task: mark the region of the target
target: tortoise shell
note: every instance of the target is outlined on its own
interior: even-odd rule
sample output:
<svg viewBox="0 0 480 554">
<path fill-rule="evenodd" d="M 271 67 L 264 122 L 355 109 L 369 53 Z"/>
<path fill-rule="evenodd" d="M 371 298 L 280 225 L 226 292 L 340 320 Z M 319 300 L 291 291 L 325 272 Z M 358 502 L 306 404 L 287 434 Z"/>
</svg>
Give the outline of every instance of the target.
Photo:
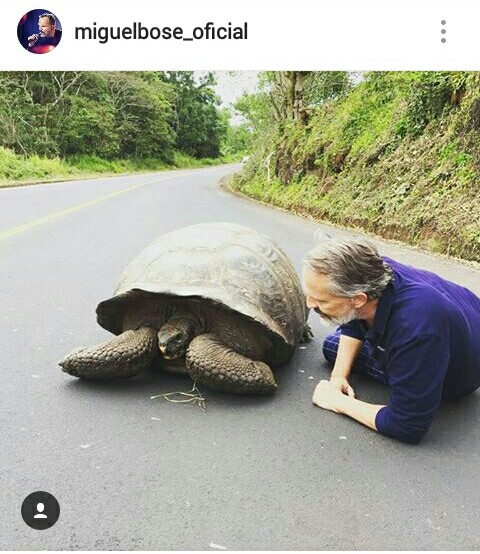
<svg viewBox="0 0 480 554">
<path fill-rule="evenodd" d="M 113 297 L 100 303 L 97 309 L 97 320 L 100 325 L 115 334 L 121 333 L 121 322 L 123 310 L 132 304 L 132 295 L 139 291 L 172 297 L 192 297 L 201 298 L 254 320 L 289 345 L 295 347 L 301 340 L 308 312 L 300 282 L 295 270 L 287 256 L 278 245 L 267 236 L 247 227 L 229 223 L 208 223 L 185 227 L 161 236 L 135 257 L 123 272 Z"/>
</svg>

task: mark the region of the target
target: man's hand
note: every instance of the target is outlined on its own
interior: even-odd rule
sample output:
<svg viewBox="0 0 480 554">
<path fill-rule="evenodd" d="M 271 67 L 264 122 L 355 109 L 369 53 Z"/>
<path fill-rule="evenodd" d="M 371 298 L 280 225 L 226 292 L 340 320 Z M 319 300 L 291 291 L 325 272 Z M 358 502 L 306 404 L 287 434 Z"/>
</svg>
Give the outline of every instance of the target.
<svg viewBox="0 0 480 554">
<path fill-rule="evenodd" d="M 28 46 L 31 47 L 38 41 L 39 37 L 39 35 L 38 34 L 34 34 L 28 37 Z"/>
<path fill-rule="evenodd" d="M 341 400 L 345 395 L 341 392 L 337 386 L 331 382 L 326 380 L 321 380 L 316 387 L 312 398 L 312 402 L 321 408 L 340 413 L 340 409 L 339 407 Z"/>
<path fill-rule="evenodd" d="M 350 385 L 345 377 L 338 375 L 334 375 L 332 374 L 330 378 L 330 383 L 334 385 L 342 393 L 347 395 L 352 398 L 355 398 L 355 394 L 354 390 Z"/>
<path fill-rule="evenodd" d="M 374 405 L 361 401 L 342 393 L 337 386 L 330 381 L 322 380 L 317 384 L 311 401 L 316 405 L 320 407 L 337 413 L 346 415 L 354 419 L 376 431 L 377 429 L 375 421 L 379 410 L 386 406 L 380 405 Z"/>
</svg>

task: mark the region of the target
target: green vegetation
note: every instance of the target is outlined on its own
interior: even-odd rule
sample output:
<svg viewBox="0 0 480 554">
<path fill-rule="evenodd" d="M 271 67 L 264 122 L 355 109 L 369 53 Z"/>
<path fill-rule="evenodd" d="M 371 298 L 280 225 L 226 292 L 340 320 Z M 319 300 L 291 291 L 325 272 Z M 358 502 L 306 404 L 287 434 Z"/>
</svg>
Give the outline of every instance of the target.
<svg viewBox="0 0 480 554">
<path fill-rule="evenodd" d="M 157 170 L 176 167 L 196 167 L 240 159 L 246 146 L 237 139 L 238 131 L 230 125 L 228 113 L 219 109 L 219 101 L 214 92 L 214 75 L 209 73 L 198 81 L 191 72 L 10 72 L 0 74 L 0 185 L 91 176 L 98 173 L 107 174 Z"/>
<path fill-rule="evenodd" d="M 206 157 L 215 158 L 220 155 L 221 142 L 225 135 L 228 122 L 222 119 L 217 109 L 217 99 L 212 88 L 215 83 L 213 73 L 207 74 L 198 85 L 195 83 L 192 72 L 167 72 L 162 75 L 162 80 L 171 85 L 175 95 L 174 105 L 175 109 L 175 116 L 173 120 L 173 129 L 176 135 L 175 145 L 181 151 L 198 158 Z"/>
<path fill-rule="evenodd" d="M 303 73 L 287 72 L 283 74 L 264 73 L 262 87 L 258 94 L 243 96 L 236 106 L 248 119 L 254 131 L 252 154 L 243 172 L 232 183 L 233 188 L 253 197 L 322 220 L 367 231 L 443 253 L 480 262 L 480 74 L 460 72 L 406 72 L 370 73 L 352 77 L 345 73 Z"/>
<path fill-rule="evenodd" d="M 214 159 L 208 158 L 197 159 L 180 152 L 175 152 L 172 162 L 167 164 L 154 158 L 107 160 L 94 156 L 73 156 L 65 160 L 58 158 L 48 158 L 35 155 L 26 157 L 16 154 L 10 150 L 0 147 L 0 187 L 63 180 L 79 179 L 101 175 L 109 175 L 155 171 L 178 168 L 196 168 L 223 163 L 228 163 L 232 160 L 223 157 Z"/>
</svg>

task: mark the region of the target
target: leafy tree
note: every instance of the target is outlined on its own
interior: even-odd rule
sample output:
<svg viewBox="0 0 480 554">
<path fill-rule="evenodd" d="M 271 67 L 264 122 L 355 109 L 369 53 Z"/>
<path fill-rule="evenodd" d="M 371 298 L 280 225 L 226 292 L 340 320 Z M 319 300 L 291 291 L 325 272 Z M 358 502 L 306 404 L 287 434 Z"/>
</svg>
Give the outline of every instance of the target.
<svg viewBox="0 0 480 554">
<path fill-rule="evenodd" d="M 115 116 L 115 125 L 119 140 L 119 156 L 124 157 L 157 157 L 167 161 L 172 159 L 174 141 L 175 137 L 170 124 L 173 116 L 171 101 L 171 88 L 159 79 L 147 80 L 134 73 L 107 73 L 106 78 L 109 97 Z"/>
<path fill-rule="evenodd" d="M 64 155 L 93 155 L 107 159 L 112 159 L 118 156 L 120 151 L 120 136 L 116 128 L 115 113 L 111 105 L 97 102 L 85 97 L 70 97 L 70 112 L 59 138 L 60 149 Z"/>
<path fill-rule="evenodd" d="M 171 125 L 173 114 L 173 89 L 152 73 L 43 72 L 0 73 L 0 128 L 4 146 L 24 155 L 36 154 L 44 156 L 66 156 L 76 154 L 96 155 L 104 158 L 125 157 L 155 157 L 165 160 L 172 160 L 175 136 Z"/>
<path fill-rule="evenodd" d="M 252 132 L 249 125 L 246 123 L 235 125 L 230 122 L 231 115 L 229 110 L 226 109 L 221 112 L 221 117 L 226 130 L 221 150 L 224 156 L 238 156 L 247 154 L 251 148 L 252 136 Z"/>
<path fill-rule="evenodd" d="M 235 109 L 247 120 L 249 128 L 255 133 L 260 133 L 275 124 L 277 120 L 277 114 L 274 110 L 267 92 L 262 90 L 257 93 L 244 93 L 234 104 Z M 280 116 L 278 113 L 278 120 L 280 120 Z"/>
<path fill-rule="evenodd" d="M 218 108 L 219 101 L 213 89 L 215 82 L 213 73 L 209 73 L 201 78 L 199 84 L 195 80 L 193 72 L 172 71 L 160 73 L 162 79 L 173 87 L 175 94 L 173 128 L 176 134 L 176 147 L 184 152 L 197 158 L 206 157 L 218 157 L 220 153 L 220 147 L 226 132 L 226 128 L 221 118 Z"/>
<path fill-rule="evenodd" d="M 304 91 L 305 99 L 305 103 L 310 110 L 318 107 L 347 94 L 353 88 L 353 82 L 349 72 L 341 71 L 324 71 L 322 72 L 311 72 L 305 80 Z"/>
</svg>

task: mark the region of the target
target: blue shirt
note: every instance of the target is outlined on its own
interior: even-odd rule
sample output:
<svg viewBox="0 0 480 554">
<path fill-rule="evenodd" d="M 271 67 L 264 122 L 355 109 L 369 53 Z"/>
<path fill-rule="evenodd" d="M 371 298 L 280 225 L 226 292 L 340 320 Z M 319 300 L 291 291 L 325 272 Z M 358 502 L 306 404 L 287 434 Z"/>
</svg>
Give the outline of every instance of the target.
<svg viewBox="0 0 480 554">
<path fill-rule="evenodd" d="M 364 341 L 368 349 L 384 372 L 391 389 L 389 405 L 379 410 L 375 422 L 379 432 L 393 438 L 412 443 L 418 443 L 430 427 L 434 414 L 442 400 L 451 399 L 470 393 L 480 386 L 480 299 L 470 290 L 446 280 L 431 272 L 415 268 L 384 257 L 393 270 L 393 279 L 379 299 L 373 327 L 367 329 L 363 320 L 355 320 L 339 327 L 342 334 Z"/>
</svg>

